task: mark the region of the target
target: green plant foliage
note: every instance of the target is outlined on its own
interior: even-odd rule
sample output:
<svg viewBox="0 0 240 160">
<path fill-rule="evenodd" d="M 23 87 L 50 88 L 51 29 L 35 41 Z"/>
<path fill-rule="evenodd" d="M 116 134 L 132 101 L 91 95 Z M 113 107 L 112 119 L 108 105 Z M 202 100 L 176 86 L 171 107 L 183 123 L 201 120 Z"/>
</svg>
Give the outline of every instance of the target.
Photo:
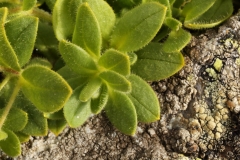
<svg viewBox="0 0 240 160">
<path fill-rule="evenodd" d="M 141 50 L 135 53 L 138 55 L 138 60 L 132 67 L 132 72 L 138 75 L 144 79 L 150 81 L 158 80 L 160 79 L 164 79 L 172 75 L 181 69 L 184 64 L 184 60 L 182 55 L 179 51 L 177 52 L 167 53 L 163 51 L 163 46 L 157 43 L 150 43 L 150 44 Z"/>
<path fill-rule="evenodd" d="M 185 28 L 196 29 L 214 27 L 228 18 L 233 12 L 233 0 L 190 0 L 90 0 L 0 0 L 0 109 L 0 149 L 13 158 L 21 153 L 20 143 L 28 141 L 31 136 L 46 136 L 49 130 L 56 135 L 60 134 L 67 125 L 75 128 L 83 124 L 90 116 L 104 111 L 112 124 L 120 131 L 128 135 L 135 135 L 138 122 L 150 123 L 160 119 L 160 106 L 156 94 L 146 81 L 157 81 L 167 78 L 180 70 L 184 64 L 184 59 L 180 51 L 189 43 L 192 34 Z"/>
<path fill-rule="evenodd" d="M 146 3 L 137 7 L 123 15 L 115 27 L 115 28 L 112 34 L 111 45 L 112 47 L 125 52 L 129 52 L 138 50 L 143 47 L 150 42 L 160 28 L 163 22 L 164 18 L 166 14 L 166 7 L 155 2 L 150 2 L 152 3 Z M 147 28 L 143 26 L 148 26 Z"/>
</svg>

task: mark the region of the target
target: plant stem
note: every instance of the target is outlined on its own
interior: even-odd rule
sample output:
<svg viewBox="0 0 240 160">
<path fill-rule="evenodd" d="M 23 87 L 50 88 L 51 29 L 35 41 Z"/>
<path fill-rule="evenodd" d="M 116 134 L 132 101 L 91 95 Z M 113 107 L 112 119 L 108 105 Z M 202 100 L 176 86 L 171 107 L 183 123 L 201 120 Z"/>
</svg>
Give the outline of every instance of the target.
<svg viewBox="0 0 240 160">
<path fill-rule="evenodd" d="M 17 84 L 18 85 L 16 85 L 10 98 L 8 102 L 6 107 L 4 109 L 0 119 L 0 131 L 6 119 L 13 104 L 16 98 L 16 96 L 17 96 L 21 86 L 19 82 L 19 80 Z"/>
<path fill-rule="evenodd" d="M 2 89 L 7 83 L 10 79 L 10 76 L 6 76 L 5 78 L 0 85 L 0 92 Z"/>
</svg>

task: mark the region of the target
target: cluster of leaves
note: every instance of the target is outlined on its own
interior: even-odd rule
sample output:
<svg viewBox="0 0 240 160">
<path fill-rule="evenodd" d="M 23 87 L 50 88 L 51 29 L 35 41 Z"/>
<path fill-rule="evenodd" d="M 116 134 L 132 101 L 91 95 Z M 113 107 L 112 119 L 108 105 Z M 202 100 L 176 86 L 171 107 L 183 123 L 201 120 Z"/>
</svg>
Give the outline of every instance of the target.
<svg viewBox="0 0 240 160">
<path fill-rule="evenodd" d="M 2 75 L 2 81 L 0 85 L 0 148 L 10 156 L 17 156 L 21 153 L 20 143 L 28 140 L 30 136 L 43 136 L 50 130 L 57 135 L 68 125 L 72 127 L 79 127 L 93 114 L 99 114 L 103 109 L 111 122 L 118 130 L 129 135 L 134 135 L 138 121 L 148 123 L 160 119 L 160 108 L 157 96 L 146 81 L 155 81 L 167 78 L 181 69 L 184 64 L 184 60 L 180 51 L 187 45 L 191 37 L 190 33 L 186 31 L 181 27 L 193 29 L 212 27 L 222 22 L 232 14 L 232 0 L 211 0 L 207 1 L 197 0 L 120 0 L 116 1 L 92 0 L 0 0 L 0 71 Z M 41 9 L 41 5 L 46 5 L 53 15 Z"/>
</svg>

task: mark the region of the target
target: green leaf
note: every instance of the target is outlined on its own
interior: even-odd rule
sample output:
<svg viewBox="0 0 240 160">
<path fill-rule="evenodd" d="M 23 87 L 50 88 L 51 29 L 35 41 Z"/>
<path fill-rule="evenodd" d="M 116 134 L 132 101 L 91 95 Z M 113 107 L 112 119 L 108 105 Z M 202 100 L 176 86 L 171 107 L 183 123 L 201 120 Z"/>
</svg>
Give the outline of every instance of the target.
<svg viewBox="0 0 240 160">
<path fill-rule="evenodd" d="M 84 76 L 80 75 L 75 72 L 74 72 L 67 66 L 65 66 L 61 68 L 58 72 L 63 78 L 67 80 L 68 83 L 71 87 L 73 89 L 77 88 L 78 86 L 82 86 L 84 85 L 88 82 L 89 78 L 89 76 Z"/>
<path fill-rule="evenodd" d="M 53 113 L 44 113 L 44 117 L 45 117 L 52 120 L 57 120 L 64 119 L 63 109 L 62 109 L 58 111 Z"/>
<path fill-rule="evenodd" d="M 99 77 L 104 81 L 106 85 L 115 90 L 123 92 L 130 92 L 131 90 L 131 83 L 123 76 L 113 71 L 112 71 L 108 70 L 110 71 L 105 71 L 99 74 Z"/>
<path fill-rule="evenodd" d="M 132 73 L 136 74 L 143 78 L 144 80 L 151 81 L 155 81 L 167 78 L 172 75 L 174 74 L 182 68 L 184 64 L 184 59 L 181 53 L 179 52 L 167 53 L 163 51 L 163 47 L 161 44 L 157 43 L 150 43 L 150 44 L 141 50 L 139 50 L 136 54 L 138 55 L 138 59 L 136 63 L 132 66 Z"/>
<path fill-rule="evenodd" d="M 30 137 L 31 136 L 21 132 L 14 132 L 16 136 L 17 136 L 21 143 L 23 143 L 29 141 Z"/>
<path fill-rule="evenodd" d="M 128 52 L 127 55 L 129 56 L 130 64 L 133 65 L 137 60 L 137 55 L 136 54 L 132 52 Z"/>
<path fill-rule="evenodd" d="M 21 153 L 21 149 L 20 142 L 18 138 L 12 131 L 5 129 L 4 132 L 6 132 L 8 136 L 6 139 L 0 141 L 0 147 L 8 156 L 15 157 L 20 155 Z"/>
<path fill-rule="evenodd" d="M 100 88 L 99 96 L 96 98 L 92 98 L 91 101 L 91 110 L 94 114 L 98 114 L 106 105 L 108 100 L 108 90 L 106 86 L 105 85 L 101 85 L 103 86 Z"/>
<path fill-rule="evenodd" d="M 17 71 L 20 71 L 20 66 L 19 66 L 17 57 L 7 38 L 6 33 L 4 27 L 4 25 L 8 12 L 7 8 L 0 8 L 0 25 L 1 23 L 0 32 L 0 66 L 2 66 L 8 68 L 10 68 Z"/>
<path fill-rule="evenodd" d="M 51 11 L 52 10 L 53 10 L 54 5 L 56 2 L 56 0 L 44 0 L 47 5 Z"/>
<path fill-rule="evenodd" d="M 24 66 L 29 60 L 31 57 L 34 46 L 35 41 L 37 33 L 38 24 L 38 20 L 36 17 L 28 16 L 20 16 L 10 21 L 5 24 L 5 28 L 7 36 L 8 39 L 11 45 L 14 50 L 19 62 L 20 66 Z"/>
<path fill-rule="evenodd" d="M 179 27 L 182 27 L 182 23 L 176 19 L 171 17 L 166 17 L 164 23 L 166 25 L 170 28 L 175 31 L 177 31 L 181 28 Z"/>
<path fill-rule="evenodd" d="M 191 35 L 190 33 L 186 31 L 181 28 L 179 30 L 175 31 L 174 30 L 170 32 L 168 39 L 163 43 L 163 51 L 168 53 L 172 52 L 176 52 L 181 50 L 189 43 L 191 39 Z"/>
<path fill-rule="evenodd" d="M 182 15 L 185 16 L 185 21 L 187 21 L 192 20 L 197 18 L 205 12 L 217 1 L 220 1 L 218 0 L 191 0 L 191 2 L 187 3 L 184 7 L 182 11 Z M 229 0 L 225 0 L 227 1 Z"/>
<path fill-rule="evenodd" d="M 30 65 L 41 65 L 46 67 L 50 69 L 52 68 L 52 64 L 46 59 L 38 57 L 34 57 L 36 58 L 31 59 L 29 63 L 27 64 Z"/>
<path fill-rule="evenodd" d="M 99 25 L 97 20 L 94 14 L 91 9 L 87 3 L 83 3 L 79 8 L 78 11 L 76 23 L 74 31 L 73 36 L 72 42 L 77 45 L 84 49 L 86 51 L 94 58 L 98 58 L 100 57 L 101 45 L 102 41 L 101 37 L 101 33 Z"/>
<path fill-rule="evenodd" d="M 29 10 L 33 8 L 36 4 L 37 0 L 23 0 L 22 9 L 25 10 Z"/>
<path fill-rule="evenodd" d="M 20 92 L 17 98 L 14 103 L 14 107 L 15 106 L 21 109 L 27 113 L 28 115 L 28 121 L 26 125 L 22 131 L 20 131 L 24 133 L 25 134 L 35 136 L 44 136 L 46 135 L 48 130 L 47 127 L 47 121 L 45 117 L 44 119 L 43 113 L 38 110 L 37 109 L 30 101 L 26 99 L 22 93 L 23 92 Z"/>
<path fill-rule="evenodd" d="M 143 47 L 151 41 L 157 33 L 161 26 L 165 17 L 167 8 L 164 6 L 156 2 L 148 2 L 150 3 L 145 3 L 138 6 L 131 10 L 125 14 L 123 16 L 119 21 L 116 26 L 112 34 L 111 45 L 114 48 L 121 51 L 128 52 L 134 51 L 138 50 Z"/>
<path fill-rule="evenodd" d="M 132 85 L 132 90 L 130 94 L 127 96 L 130 98 L 134 105 L 137 113 L 138 121 L 149 123 L 147 122 L 153 122 L 160 119 L 160 108 L 157 96 L 156 95 L 152 88 L 143 80 L 139 77 L 133 74 L 129 76 L 129 79 Z"/>
<path fill-rule="evenodd" d="M 25 69 L 24 70 L 21 75 L 22 87 L 21 89 L 26 97 L 41 111 L 46 112 L 54 112 L 60 110 L 63 106 L 71 94 L 71 89 L 70 87 L 65 81 L 62 77 L 55 72 L 45 67 L 38 65 L 31 65 L 33 66 L 29 66 Z"/>
<path fill-rule="evenodd" d="M 90 80 L 83 88 L 81 92 L 79 97 L 80 101 L 85 102 L 89 101 L 90 98 L 97 92 L 98 92 L 99 88 L 101 87 L 102 83 L 101 79 L 97 78 L 93 78 L 95 79 Z"/>
<path fill-rule="evenodd" d="M 158 2 L 163 5 L 167 7 L 167 10 L 166 17 L 171 17 L 172 16 L 170 2 L 169 4 L 169 0 L 146 0 L 149 2 L 155 2 L 153 1 Z"/>
<path fill-rule="evenodd" d="M 109 49 L 101 56 L 98 62 L 98 64 L 108 70 L 110 70 L 114 71 L 118 73 L 126 76 L 130 74 L 130 61 L 128 55 L 125 54 L 113 49 Z"/>
<path fill-rule="evenodd" d="M 81 102 L 79 99 L 79 95 L 82 89 L 82 87 L 79 87 L 75 89 L 72 95 L 69 99 L 65 105 L 63 109 L 64 113 L 64 115 L 70 127 L 74 128 L 78 127 L 84 123 L 88 118 L 91 114 L 91 111 L 90 100 L 86 102 Z"/>
<path fill-rule="evenodd" d="M 54 7 L 53 12 L 52 18 L 54 31 L 56 36 L 59 41 L 63 39 L 71 39 L 72 34 L 74 29 L 76 16 L 78 7 L 82 2 L 82 0 L 57 0 Z"/>
<path fill-rule="evenodd" d="M 84 0 L 84 2 L 87 2 L 92 10 L 97 19 L 99 25 L 101 30 L 101 34 L 104 41 L 108 41 L 109 40 L 109 36 L 112 31 L 113 28 L 115 24 L 115 15 L 112 9 L 108 4 L 108 3 L 103 0 Z"/>
<path fill-rule="evenodd" d="M 154 42 L 158 42 L 162 40 L 166 37 L 168 36 L 171 31 L 171 29 L 167 26 L 163 24 L 161 28 L 157 34 L 154 38 L 153 40 Z"/>
<path fill-rule="evenodd" d="M 8 137 L 7 133 L 2 130 L 0 130 L 0 141 L 6 139 Z"/>
<path fill-rule="evenodd" d="M 66 120 L 64 119 L 60 120 L 48 120 L 48 126 L 51 132 L 53 132 L 56 136 L 60 134 L 66 126 L 67 124 Z"/>
<path fill-rule="evenodd" d="M 224 21 L 232 15 L 233 11 L 233 5 L 231 0 L 217 0 L 212 6 L 212 7 L 199 17 L 197 19 L 189 20 L 185 20 L 184 22 L 184 26 L 188 28 L 195 29 L 210 28 L 215 26 L 219 24 Z"/>
<path fill-rule="evenodd" d="M 125 94 L 118 92 L 114 92 L 114 91 L 110 93 L 110 96 L 107 104 L 105 108 L 106 114 L 109 119 L 114 126 L 119 130 L 125 134 L 130 135 L 134 135 L 136 130 L 137 124 L 137 116 L 135 108 L 133 104 L 126 94 L 125 96 Z"/>
<path fill-rule="evenodd" d="M 19 131 L 23 129 L 26 125 L 28 120 L 28 116 L 27 113 L 20 109 L 13 107 L 10 111 L 7 117 L 7 118 L 4 123 L 3 127 L 13 131 Z M 3 111 L 3 109 L 1 109 L 0 112 L 1 114 Z"/>
<path fill-rule="evenodd" d="M 89 74 L 93 74 L 95 73 L 97 68 L 95 63 L 89 54 L 84 50 L 80 47 L 74 44 L 63 40 L 63 41 L 60 42 L 59 47 L 60 52 L 64 60 L 69 67 L 70 68 L 74 71 L 80 74 L 84 75 Z"/>
</svg>

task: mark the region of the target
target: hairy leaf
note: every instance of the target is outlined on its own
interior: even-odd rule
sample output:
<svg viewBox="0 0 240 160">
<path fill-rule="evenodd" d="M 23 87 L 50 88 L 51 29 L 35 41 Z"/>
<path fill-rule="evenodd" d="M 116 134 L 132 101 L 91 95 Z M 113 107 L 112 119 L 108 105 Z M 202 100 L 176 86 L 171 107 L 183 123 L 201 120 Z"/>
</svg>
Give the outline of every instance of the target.
<svg viewBox="0 0 240 160">
<path fill-rule="evenodd" d="M 185 16 L 185 21 L 187 21 L 192 20 L 197 18 L 205 12 L 217 1 L 219 0 L 191 0 L 191 2 L 187 3 L 184 7 L 182 11 L 183 16 Z"/>
<path fill-rule="evenodd" d="M 136 54 L 132 52 L 128 52 L 127 54 L 129 58 L 131 66 L 132 65 L 137 61 L 137 55 Z"/>
<path fill-rule="evenodd" d="M 8 137 L 7 133 L 2 130 L 0 130 L 0 141 L 6 139 Z"/>
<path fill-rule="evenodd" d="M 93 74 L 95 73 L 97 68 L 95 63 L 89 54 L 84 50 L 80 47 L 72 43 L 65 41 L 61 41 L 59 45 L 59 49 L 62 56 L 62 57 L 68 66 L 70 68 L 74 71 L 78 73 L 83 75 L 88 74 Z"/>
<path fill-rule="evenodd" d="M 19 156 L 21 153 L 21 149 L 20 142 L 18 138 L 12 131 L 5 129 L 4 132 L 6 132 L 8 136 L 6 139 L 0 141 L 0 148 L 8 155 L 12 157 Z"/>
<path fill-rule="evenodd" d="M 138 55 L 138 59 L 136 63 L 132 66 L 132 73 L 136 74 L 143 78 L 144 80 L 153 81 L 164 79 L 174 74 L 182 68 L 184 64 L 184 59 L 181 53 L 180 52 L 176 52 L 170 53 L 163 52 L 163 47 L 161 44 L 157 43 L 150 43 L 150 44 L 141 50 L 139 50 L 136 54 Z"/>
<path fill-rule="evenodd" d="M 54 6 L 52 18 L 54 31 L 56 36 L 59 41 L 63 39 L 69 39 L 72 35 L 74 28 L 77 11 L 77 10 L 79 6 L 82 2 L 82 0 L 57 0 Z"/>
<path fill-rule="evenodd" d="M 99 92 L 100 92 L 98 97 L 96 98 L 92 98 L 91 101 L 91 110 L 94 114 L 98 114 L 106 105 L 108 100 L 108 90 L 106 86 L 105 85 L 101 85 L 103 86 L 101 87 Z"/>
<path fill-rule="evenodd" d="M 158 2 L 166 7 L 167 7 L 166 17 L 171 17 L 172 16 L 170 2 L 169 4 L 169 0 L 147 0 L 147 2 L 155 2 L 153 1 Z"/>
<path fill-rule="evenodd" d="M 177 31 L 181 28 L 179 27 L 182 27 L 182 23 L 176 19 L 175 19 L 171 17 L 166 17 L 164 23 L 166 25 L 170 28 L 175 31 Z"/>
<path fill-rule="evenodd" d="M 17 98 L 14 103 L 14 107 L 15 106 L 23 110 L 24 111 L 28 114 L 28 121 L 26 125 L 22 131 L 21 132 L 28 135 L 37 136 L 42 136 L 46 135 L 48 130 L 47 127 L 47 121 L 45 117 L 44 119 L 43 113 L 38 110 L 30 101 L 26 99 L 22 93 L 23 92 L 20 92 Z"/>
<path fill-rule="evenodd" d="M 79 87 L 75 89 L 72 95 L 69 99 L 68 101 L 65 105 L 63 111 L 64 111 L 64 115 L 69 125 L 69 126 L 74 128 L 78 127 L 84 123 L 89 117 L 91 115 L 91 111 L 90 100 L 86 102 L 81 102 L 79 99 L 79 95 L 82 89 L 82 87 Z"/>
<path fill-rule="evenodd" d="M 143 80 L 139 77 L 133 74 L 129 76 L 129 79 L 132 85 L 132 90 L 130 94 L 128 94 L 129 99 L 130 98 L 134 105 L 137 113 L 138 121 L 145 122 L 152 122 L 160 119 L 160 108 L 157 96 L 156 95 L 152 88 Z"/>
<path fill-rule="evenodd" d="M 29 141 L 30 137 L 31 136 L 21 132 L 14 132 L 15 134 L 18 138 L 21 143 Z"/>
<path fill-rule="evenodd" d="M 103 0 L 83 0 L 83 1 L 88 3 L 97 19 L 99 25 L 101 30 L 101 34 L 104 41 L 108 41 L 109 40 L 109 36 L 115 24 L 115 15 L 111 7 Z"/>
<path fill-rule="evenodd" d="M 62 120 L 48 120 L 48 126 L 51 132 L 53 132 L 56 136 L 60 134 L 66 126 L 67 124 L 66 120 L 64 119 L 60 119 Z"/>
<path fill-rule="evenodd" d="M 150 3 L 146 3 L 142 4 L 123 15 L 123 16 L 119 21 L 116 26 L 112 34 L 111 45 L 112 47 L 125 52 L 129 52 L 138 50 L 143 47 L 151 41 L 157 33 L 161 26 L 165 17 L 167 8 L 159 3 L 155 2 L 148 2 Z"/>
<path fill-rule="evenodd" d="M 117 90 L 123 92 L 130 92 L 131 90 L 131 83 L 123 76 L 113 71 L 108 70 L 110 71 L 105 71 L 99 74 L 99 77 L 104 81 L 106 85 L 115 90 Z"/>
<path fill-rule="evenodd" d="M 23 2 L 22 9 L 25 10 L 29 10 L 33 8 L 36 4 L 37 0 L 23 0 Z"/>
<path fill-rule="evenodd" d="M 38 57 L 36 57 L 32 59 L 31 60 L 28 64 L 29 65 L 41 65 L 46 67 L 50 69 L 52 68 L 52 64 L 46 59 Z"/>
<path fill-rule="evenodd" d="M 104 67 L 105 69 L 114 71 L 120 74 L 125 75 L 125 76 L 130 74 L 130 63 L 128 55 L 125 54 L 113 49 L 109 49 L 102 55 L 98 62 L 99 65 Z"/>
<path fill-rule="evenodd" d="M 34 45 L 37 33 L 38 23 L 38 19 L 34 17 L 30 16 L 20 16 L 6 23 L 5 28 L 7 36 L 8 39 L 15 52 L 19 62 L 20 66 L 24 66 L 29 60 L 31 58 L 33 47 L 34 49 Z"/>
<path fill-rule="evenodd" d="M 0 66 L 1 66 L 12 69 L 18 71 L 20 71 L 20 68 L 17 57 L 7 38 L 5 30 L 4 25 L 7 15 L 8 11 L 7 8 L 0 8 L 0 25 L 1 23 L 0 32 Z"/>
<path fill-rule="evenodd" d="M 63 109 L 62 109 L 58 111 L 53 113 L 44 113 L 44 117 L 45 117 L 51 120 L 57 120 L 64 119 Z"/>
<path fill-rule="evenodd" d="M 63 106 L 71 94 L 71 89 L 69 85 L 67 84 L 63 78 L 53 71 L 45 67 L 38 65 L 31 65 L 33 66 L 29 66 L 22 72 L 21 79 L 22 83 L 22 87 L 21 89 L 26 97 L 41 111 L 46 112 L 54 112 L 60 110 Z M 37 73 L 37 75 L 34 74 Z"/>
<path fill-rule="evenodd" d="M 181 50 L 189 43 L 191 39 L 191 35 L 190 33 L 186 31 L 181 28 L 179 30 L 175 31 L 174 30 L 170 32 L 168 39 L 163 43 L 163 51 L 168 53 L 172 52 L 176 52 Z"/>
<path fill-rule="evenodd" d="M 7 117 L 7 118 L 4 123 L 3 127 L 13 131 L 19 131 L 21 130 L 26 126 L 28 119 L 27 113 L 20 109 L 13 107 L 10 111 Z M 2 108 L 0 111 L 1 112 L 2 112 Z"/>
<path fill-rule="evenodd" d="M 72 42 L 77 45 L 84 49 L 86 51 L 94 58 L 98 58 L 100 57 L 101 45 L 102 41 L 101 37 L 101 33 L 99 25 L 97 20 L 93 12 L 87 3 L 84 3 L 79 7 L 78 11 L 76 23 L 74 31 L 73 36 Z"/>
<path fill-rule="evenodd" d="M 85 102 L 86 102 L 98 91 L 102 84 L 102 83 L 101 79 L 97 78 L 93 78 L 95 79 L 90 80 L 83 88 L 81 92 L 79 97 L 80 101 Z"/>
<path fill-rule="evenodd" d="M 125 94 L 118 92 L 114 92 L 114 91 L 110 93 L 109 99 L 105 109 L 107 116 L 113 125 L 119 130 L 125 134 L 132 135 L 134 135 L 136 130 L 137 124 L 137 116 L 135 108 L 133 104 L 126 94 L 125 96 Z"/>
<path fill-rule="evenodd" d="M 219 24 L 231 16 L 233 12 L 233 5 L 231 0 L 217 0 L 212 6 L 212 7 L 199 17 L 197 19 L 189 20 L 185 20 L 184 22 L 184 26 L 188 28 L 195 29 L 208 28 L 213 27 Z"/>
</svg>

